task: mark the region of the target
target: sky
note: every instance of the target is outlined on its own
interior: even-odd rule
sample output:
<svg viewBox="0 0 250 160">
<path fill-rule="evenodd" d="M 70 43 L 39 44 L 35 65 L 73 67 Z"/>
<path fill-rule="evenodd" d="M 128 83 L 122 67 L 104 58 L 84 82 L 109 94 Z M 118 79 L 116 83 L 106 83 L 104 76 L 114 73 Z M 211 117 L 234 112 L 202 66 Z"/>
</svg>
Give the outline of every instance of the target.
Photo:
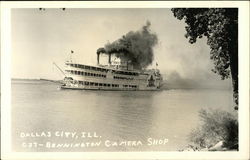
<svg viewBox="0 0 250 160">
<path fill-rule="evenodd" d="M 149 68 L 155 68 L 157 63 L 160 70 L 163 75 L 165 80 L 174 81 L 191 81 L 195 83 L 209 83 L 212 85 L 226 85 L 230 84 L 230 80 L 225 81 L 221 81 L 218 75 L 212 73 L 213 63 L 210 59 L 209 47 L 206 43 L 206 38 L 199 39 L 195 44 L 190 44 L 184 36 L 185 32 L 185 23 L 175 18 L 171 10 L 166 8 L 162 9 L 158 8 L 134 9 L 93 9 L 95 8 L 84 9 L 68 8 L 64 11 L 60 9 L 51 8 L 46 10 L 32 9 L 12 9 L 11 16 L 11 34 L 12 78 L 35 78 L 62 79 L 64 75 L 53 65 L 53 61 L 62 68 L 64 67 L 64 62 L 69 59 L 71 50 L 73 50 L 72 58 L 74 62 L 93 65 L 96 65 L 96 50 L 104 45 L 108 42 L 113 42 L 130 31 L 138 31 L 147 21 L 151 21 L 151 31 L 157 34 L 159 43 L 154 47 L 154 60 L 152 64 Z"/>
</svg>

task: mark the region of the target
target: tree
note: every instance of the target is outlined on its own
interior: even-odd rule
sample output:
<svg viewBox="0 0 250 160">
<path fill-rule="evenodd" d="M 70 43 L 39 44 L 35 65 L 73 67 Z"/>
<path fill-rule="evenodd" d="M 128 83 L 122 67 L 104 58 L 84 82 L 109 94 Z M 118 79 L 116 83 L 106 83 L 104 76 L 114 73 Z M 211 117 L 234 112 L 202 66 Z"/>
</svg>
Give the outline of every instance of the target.
<svg viewBox="0 0 250 160">
<path fill-rule="evenodd" d="M 187 26 L 185 27 L 186 31 L 185 37 L 188 38 L 190 43 L 192 44 L 196 42 L 197 38 L 207 37 L 207 43 L 210 47 L 210 59 L 212 59 L 214 63 L 214 67 L 212 71 L 220 75 L 222 80 L 229 78 L 231 76 L 232 80 L 234 100 L 236 105 L 234 109 L 238 110 L 238 9 L 236 8 L 172 8 L 171 10 L 176 18 L 180 20 L 184 19 Z"/>
</svg>

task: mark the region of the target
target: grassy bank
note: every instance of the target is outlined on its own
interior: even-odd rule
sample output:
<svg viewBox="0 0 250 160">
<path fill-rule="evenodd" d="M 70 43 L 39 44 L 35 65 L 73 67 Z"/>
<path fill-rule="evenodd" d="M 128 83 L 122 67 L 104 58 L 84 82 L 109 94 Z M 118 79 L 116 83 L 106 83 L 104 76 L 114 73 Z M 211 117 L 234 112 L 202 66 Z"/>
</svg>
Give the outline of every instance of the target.
<svg viewBox="0 0 250 160">
<path fill-rule="evenodd" d="M 190 143 L 184 150 L 197 151 L 221 151 L 238 150 L 238 117 L 228 112 L 217 109 L 215 110 L 210 110 L 212 109 L 206 110 L 202 109 L 199 114 L 201 122 L 189 135 L 188 139 Z"/>
</svg>

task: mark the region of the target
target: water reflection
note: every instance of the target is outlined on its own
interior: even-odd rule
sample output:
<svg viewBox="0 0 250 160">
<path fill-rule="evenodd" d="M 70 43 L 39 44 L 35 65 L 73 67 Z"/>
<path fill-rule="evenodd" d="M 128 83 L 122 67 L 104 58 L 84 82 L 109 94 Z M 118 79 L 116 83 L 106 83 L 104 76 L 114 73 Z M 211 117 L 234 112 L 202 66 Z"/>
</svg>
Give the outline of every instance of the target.
<svg viewBox="0 0 250 160">
<path fill-rule="evenodd" d="M 35 83 L 29 84 L 28 82 L 20 83 L 12 83 L 12 123 L 13 149 L 16 151 L 173 151 L 177 150 L 186 144 L 186 136 L 198 122 L 198 113 L 201 108 L 208 107 L 218 107 L 226 109 L 231 106 L 231 96 L 230 91 L 198 90 L 174 90 L 155 92 L 143 92 L 115 91 L 57 90 L 57 85 L 49 83 Z M 23 131 L 27 132 L 58 131 L 87 132 L 95 132 L 101 136 L 101 140 L 123 141 L 127 140 L 132 141 L 141 141 L 146 145 L 148 137 L 158 139 L 169 138 L 168 144 L 163 146 L 160 145 L 152 146 L 145 145 L 137 147 L 119 146 L 121 147 L 107 147 L 103 146 L 96 148 L 57 148 L 53 149 L 41 148 L 22 148 L 20 144 L 25 139 L 21 139 L 19 135 Z M 60 143 L 73 141 L 69 139 L 58 138 L 51 138 L 50 141 Z M 44 143 L 49 139 L 41 138 L 34 138 L 39 142 Z M 81 139 L 83 143 L 89 139 Z"/>
</svg>

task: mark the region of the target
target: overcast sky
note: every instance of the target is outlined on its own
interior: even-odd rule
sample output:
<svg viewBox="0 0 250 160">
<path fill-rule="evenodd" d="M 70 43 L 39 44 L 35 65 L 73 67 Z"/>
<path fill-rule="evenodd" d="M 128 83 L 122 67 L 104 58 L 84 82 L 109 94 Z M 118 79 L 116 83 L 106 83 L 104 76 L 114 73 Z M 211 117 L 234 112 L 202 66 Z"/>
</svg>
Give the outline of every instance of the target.
<svg viewBox="0 0 250 160">
<path fill-rule="evenodd" d="M 198 81 L 207 80 L 220 80 L 219 76 L 211 72 L 213 66 L 212 62 L 209 58 L 209 46 L 207 46 L 205 38 L 199 40 L 194 44 L 190 44 L 184 36 L 185 32 L 185 25 L 183 21 L 177 20 L 169 9 L 67 9 L 63 11 L 60 9 L 47 9 L 43 12 L 38 9 L 12 9 L 12 16 L 11 20 L 12 32 L 12 78 L 38 78 L 61 79 L 63 78 L 62 74 L 51 64 L 55 61 L 59 66 L 63 68 L 65 60 L 69 58 L 70 51 L 74 49 L 73 61 L 80 63 L 96 65 L 96 51 L 99 47 L 103 47 L 108 41 L 111 42 L 118 39 L 123 35 L 130 31 L 136 31 L 146 24 L 147 19 L 151 22 L 151 30 L 157 34 L 160 43 L 154 49 L 154 61 L 151 67 L 155 67 L 157 61 L 158 67 L 166 80 L 172 76 L 179 77 L 185 79 L 193 79 Z"/>
</svg>

